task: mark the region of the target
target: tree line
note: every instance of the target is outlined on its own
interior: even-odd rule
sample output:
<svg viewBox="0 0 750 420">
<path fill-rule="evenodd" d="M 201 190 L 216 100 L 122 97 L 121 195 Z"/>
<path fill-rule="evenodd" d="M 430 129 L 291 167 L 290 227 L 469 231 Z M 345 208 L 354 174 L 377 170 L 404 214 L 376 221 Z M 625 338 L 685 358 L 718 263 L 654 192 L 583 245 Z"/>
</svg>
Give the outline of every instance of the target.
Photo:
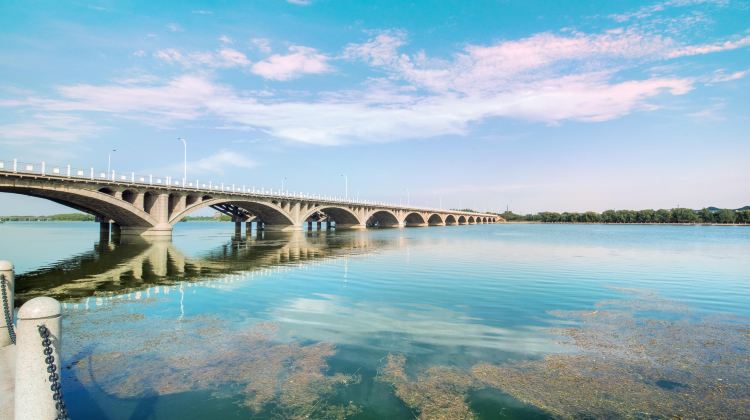
<svg viewBox="0 0 750 420">
<path fill-rule="evenodd" d="M 95 220 L 94 216 L 83 213 L 66 213 L 64 214 L 59 214 L 40 216 L 0 216 L 0 221 L 93 221 Z"/>
<path fill-rule="evenodd" d="M 700 223 L 723 224 L 750 224 L 750 209 L 743 208 L 739 210 L 706 208 L 699 210 L 683 208 L 668 209 L 622 210 L 608 210 L 601 213 L 595 212 L 585 212 L 581 213 L 573 212 L 541 212 L 534 214 L 519 215 L 509 211 L 499 214 L 508 221 L 522 221 L 548 223 L 674 223 Z"/>
</svg>

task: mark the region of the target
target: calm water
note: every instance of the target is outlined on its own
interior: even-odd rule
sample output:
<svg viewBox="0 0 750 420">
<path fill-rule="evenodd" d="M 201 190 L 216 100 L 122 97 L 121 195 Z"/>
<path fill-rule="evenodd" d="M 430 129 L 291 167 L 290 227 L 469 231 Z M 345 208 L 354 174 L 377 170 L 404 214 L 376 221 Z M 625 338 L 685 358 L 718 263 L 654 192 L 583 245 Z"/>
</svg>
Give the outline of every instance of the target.
<svg viewBox="0 0 750 420">
<path fill-rule="evenodd" d="M 540 390 L 488 385 L 471 376 L 479 364 L 506 366 L 576 351 L 561 340 L 555 328 L 577 326 L 580 322 L 558 315 L 567 311 L 592 311 L 604 302 L 626 298 L 638 289 L 641 301 L 657 300 L 683 305 L 693 321 L 726 317 L 746 327 L 750 309 L 750 229 L 739 227 L 524 225 L 488 225 L 255 236 L 233 241 L 231 223 L 180 223 L 171 243 L 98 244 L 98 226 L 92 223 L 0 223 L 0 259 L 13 260 L 17 270 L 17 305 L 35 296 L 50 295 L 64 302 L 64 393 L 73 418 L 299 418 L 304 417 L 399 418 L 468 412 L 483 418 L 544 418 L 561 411 L 533 396 Z M 746 347 L 732 347 L 747 361 Z M 658 384 L 679 383 L 674 377 Z"/>
</svg>

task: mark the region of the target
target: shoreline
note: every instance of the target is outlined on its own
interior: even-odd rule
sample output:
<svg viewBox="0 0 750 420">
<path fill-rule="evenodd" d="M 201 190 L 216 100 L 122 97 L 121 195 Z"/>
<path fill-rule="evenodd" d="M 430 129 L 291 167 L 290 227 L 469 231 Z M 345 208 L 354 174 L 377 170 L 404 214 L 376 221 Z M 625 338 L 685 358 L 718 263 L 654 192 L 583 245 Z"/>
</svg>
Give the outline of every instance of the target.
<svg viewBox="0 0 750 420">
<path fill-rule="evenodd" d="M 643 225 L 666 226 L 739 226 L 750 226 L 750 224 L 742 223 L 725 224 L 719 223 L 614 223 L 592 222 L 552 222 L 530 221 L 506 221 L 505 224 L 532 224 L 555 225 L 633 225 Z"/>
</svg>

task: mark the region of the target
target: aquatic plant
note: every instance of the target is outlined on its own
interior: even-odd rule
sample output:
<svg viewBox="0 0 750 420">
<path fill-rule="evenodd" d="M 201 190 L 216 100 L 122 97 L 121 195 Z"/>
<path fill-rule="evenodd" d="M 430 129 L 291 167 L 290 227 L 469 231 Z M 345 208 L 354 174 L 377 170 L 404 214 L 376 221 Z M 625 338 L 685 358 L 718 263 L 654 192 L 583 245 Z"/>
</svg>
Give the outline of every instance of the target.
<svg viewBox="0 0 750 420">
<path fill-rule="evenodd" d="M 336 404 L 328 401 L 338 388 L 359 382 L 359 376 L 342 374 L 326 375 L 327 366 L 326 359 L 335 354 L 335 347 L 328 343 L 316 343 L 305 345 L 295 342 L 282 342 L 274 339 L 278 327 L 271 323 L 259 323 L 229 335 L 223 327 L 184 330 L 161 334 L 154 339 L 146 339 L 134 346 L 126 346 L 123 351 L 97 352 L 76 363 L 76 376 L 87 386 L 98 386 L 108 393 L 124 398 L 171 394 L 195 390 L 215 390 L 233 386 L 238 388 L 246 406 L 256 413 L 269 410 L 284 418 L 341 418 L 356 413 L 358 409 L 354 404 Z"/>
<path fill-rule="evenodd" d="M 559 418 L 699 418 L 728 419 L 741 418 L 750 412 L 750 330 L 746 319 L 714 316 L 699 317 L 682 304 L 660 298 L 652 293 L 630 290 L 620 290 L 627 295 L 625 299 L 600 302 L 593 311 L 552 313 L 558 318 L 578 323 L 574 328 L 550 329 L 574 350 L 569 353 L 547 355 L 541 359 L 509 362 L 502 364 L 478 363 L 467 372 L 448 367 L 430 367 L 411 380 L 403 369 L 407 359 L 402 355 L 388 355 L 377 380 L 392 384 L 396 395 L 419 413 L 420 418 L 471 418 L 473 414 L 466 402 L 469 390 L 486 387 L 495 388 L 521 401 L 533 405 Z"/>
</svg>

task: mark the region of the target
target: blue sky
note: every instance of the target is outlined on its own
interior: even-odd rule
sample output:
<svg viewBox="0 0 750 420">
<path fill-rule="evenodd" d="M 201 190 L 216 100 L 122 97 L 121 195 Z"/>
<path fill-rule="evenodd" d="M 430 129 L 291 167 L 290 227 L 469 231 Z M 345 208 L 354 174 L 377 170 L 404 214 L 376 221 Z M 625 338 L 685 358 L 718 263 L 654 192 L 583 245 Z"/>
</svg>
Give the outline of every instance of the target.
<svg viewBox="0 0 750 420">
<path fill-rule="evenodd" d="M 112 167 L 119 171 L 181 176 L 182 148 L 176 137 L 188 139 L 189 178 L 278 189 L 283 179 L 288 190 L 344 195 L 344 172 L 348 176 L 351 196 L 419 205 L 504 210 L 506 205 L 518 212 L 708 206 L 737 207 L 750 204 L 750 1 L 726 0 L 672 0 L 639 2 L 531 1 L 399 1 L 268 0 L 245 2 L 134 2 L 60 1 L 2 2 L 0 14 L 0 158 L 50 162 L 106 169 L 108 152 L 113 149 Z M 2 193 L 2 214 L 61 212 L 59 205 Z"/>
</svg>

